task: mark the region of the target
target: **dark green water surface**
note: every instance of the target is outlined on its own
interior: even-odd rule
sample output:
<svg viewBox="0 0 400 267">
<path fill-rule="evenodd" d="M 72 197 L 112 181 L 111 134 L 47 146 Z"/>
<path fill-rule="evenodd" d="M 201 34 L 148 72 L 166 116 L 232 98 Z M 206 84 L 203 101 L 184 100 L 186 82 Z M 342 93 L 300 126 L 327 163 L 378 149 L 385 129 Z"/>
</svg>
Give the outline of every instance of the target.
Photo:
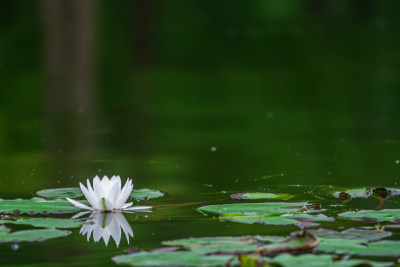
<svg viewBox="0 0 400 267">
<path fill-rule="evenodd" d="M 295 195 L 290 201 L 322 202 L 307 192 L 329 187 L 397 187 L 400 180 L 400 32 L 399 1 L 364 1 L 370 4 L 353 4 L 361 1 L 344 1 L 314 9 L 311 1 L 298 1 L 290 7 L 273 0 L 274 5 L 256 1 L 251 4 L 222 1 L 219 6 L 201 1 L 187 2 L 180 1 L 154 2 L 155 17 L 143 33 L 138 27 L 142 22 L 129 18 L 135 5 L 124 3 L 113 4 L 98 3 L 96 26 L 97 39 L 91 93 L 82 102 L 76 101 L 82 91 L 66 86 L 70 78 L 49 80 L 46 65 L 46 32 L 41 22 L 40 6 L 26 1 L 8 1 L 9 16 L 0 19 L 0 199 L 32 198 L 36 191 L 46 188 L 78 186 L 78 182 L 99 175 L 118 175 L 133 178 L 135 188 L 152 188 L 167 193 L 164 197 L 139 203 L 155 207 L 150 215 L 126 214 L 135 235 L 128 245 L 123 236 L 119 248 L 111 239 L 107 247 L 103 242 L 88 241 L 75 228 L 70 236 L 41 242 L 21 242 L 14 252 L 10 243 L 0 244 L 0 266 L 111 266 L 111 257 L 125 253 L 127 248 L 153 249 L 161 246 L 161 241 L 191 237 L 237 235 L 287 235 L 298 228 L 294 226 L 247 225 L 221 221 L 216 217 L 203 215 L 195 209 L 203 205 L 245 202 L 228 198 L 232 192 L 264 192 L 287 193 Z M 321 203 L 333 214 L 350 208 L 373 209 L 380 204 L 378 199 L 355 199 L 340 207 L 330 207 L 341 202 L 321 193 L 329 201 Z M 337 230 L 339 226 L 350 227 L 375 225 L 338 219 L 334 222 L 323 222 L 320 226 Z M 400 208 L 399 199 L 394 197 L 384 203 L 382 208 Z M 399 229 L 391 229 L 394 240 L 400 240 Z M 13 230 L 29 228 L 24 226 L 11 226 Z M 145 45 L 137 44 L 137 38 L 143 38 Z M 46 215 L 65 218 L 71 215 Z"/>
</svg>

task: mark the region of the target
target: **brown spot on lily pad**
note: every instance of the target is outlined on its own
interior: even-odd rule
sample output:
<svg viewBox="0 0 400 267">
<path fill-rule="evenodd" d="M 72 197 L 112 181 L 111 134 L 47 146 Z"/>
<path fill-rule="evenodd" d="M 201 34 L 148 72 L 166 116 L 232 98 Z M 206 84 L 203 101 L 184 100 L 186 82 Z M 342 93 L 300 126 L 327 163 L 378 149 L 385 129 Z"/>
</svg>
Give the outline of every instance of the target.
<svg viewBox="0 0 400 267">
<path fill-rule="evenodd" d="M 378 197 L 381 198 L 386 198 L 390 196 L 391 195 L 391 191 L 387 189 L 384 187 L 378 187 L 373 189 L 373 194 Z"/>
<path fill-rule="evenodd" d="M 339 195 L 339 199 L 342 200 L 347 200 L 351 199 L 351 195 L 345 192 L 340 192 Z"/>
</svg>

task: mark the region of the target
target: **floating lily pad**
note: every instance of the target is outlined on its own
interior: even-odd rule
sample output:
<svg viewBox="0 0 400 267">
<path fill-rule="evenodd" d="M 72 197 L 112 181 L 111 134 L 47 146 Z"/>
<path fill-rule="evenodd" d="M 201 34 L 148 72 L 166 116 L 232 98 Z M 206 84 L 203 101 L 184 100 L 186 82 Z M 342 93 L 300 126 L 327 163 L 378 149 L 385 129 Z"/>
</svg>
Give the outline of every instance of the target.
<svg viewBox="0 0 400 267">
<path fill-rule="evenodd" d="M 376 222 L 389 221 L 399 218 L 400 218 L 400 209 L 386 209 L 377 211 L 373 210 L 361 210 L 353 212 L 353 211 L 346 212 L 342 213 L 339 214 L 340 217 L 352 220 L 359 221 L 372 221 Z"/>
<path fill-rule="evenodd" d="M 262 215 L 221 215 L 221 220 L 233 221 L 234 222 L 249 224 L 258 223 L 258 224 L 275 225 L 290 225 L 298 223 L 300 221 L 334 221 L 334 219 L 321 214 L 314 215 L 305 213 L 303 214 L 285 214 L 280 216 Z"/>
<path fill-rule="evenodd" d="M 232 221 L 240 223 L 251 224 L 255 223 L 271 225 L 288 225 L 295 224 L 299 221 L 333 221 L 334 219 L 321 214 L 313 215 L 304 212 L 309 211 L 305 206 L 309 203 L 301 202 L 293 203 L 273 202 L 271 203 L 247 203 L 237 204 L 215 205 L 200 207 L 199 210 L 217 214 L 221 214 L 220 220 Z"/>
<path fill-rule="evenodd" d="M 382 198 L 387 198 L 391 196 L 398 195 L 400 194 L 400 189 L 394 188 L 376 187 L 378 188 L 357 188 L 340 191 L 336 191 L 332 192 L 333 195 L 338 198 L 345 200 L 352 198 L 367 198 L 371 196 L 376 196 Z"/>
<path fill-rule="evenodd" d="M 256 250 L 258 246 L 256 245 L 257 241 L 254 237 L 246 236 L 241 236 L 237 237 L 214 237 L 192 238 L 184 239 L 168 241 L 163 242 L 162 244 L 170 246 L 181 246 L 186 249 L 198 252 L 205 253 L 211 253 L 220 252 L 218 253 L 239 252 L 245 253 L 247 252 Z"/>
<path fill-rule="evenodd" d="M 21 199 L 9 200 L 0 199 L 0 213 L 14 213 L 18 214 L 21 213 L 27 213 L 31 214 L 38 213 L 72 213 L 80 210 L 67 201 L 65 200 L 47 200 L 40 198 L 31 198 L 33 199 L 25 200 Z"/>
<path fill-rule="evenodd" d="M 185 247 L 188 245 L 193 245 L 215 243 L 228 243 L 247 244 L 251 244 L 257 241 L 258 240 L 251 236 L 239 236 L 235 237 L 231 236 L 224 236 L 222 237 L 206 237 L 192 238 L 182 239 L 167 241 L 163 241 L 162 243 L 163 245 L 172 246 L 181 246 Z"/>
<path fill-rule="evenodd" d="M 320 242 L 319 246 L 316 249 L 319 251 L 341 254 L 348 254 L 348 253 L 361 256 L 373 256 L 392 257 L 396 257 L 400 256 L 400 241 L 382 241 L 370 243 L 361 243 L 361 240 L 355 240 L 339 238 L 335 239 L 329 238 L 319 238 Z"/>
<path fill-rule="evenodd" d="M 51 199 L 56 198 L 67 198 L 65 197 L 74 198 L 78 198 L 83 197 L 83 194 L 80 188 L 76 187 L 72 187 L 74 188 L 64 188 L 46 189 L 38 191 L 36 194 L 42 197 Z M 143 188 L 145 189 L 134 189 L 131 194 L 132 199 L 133 198 L 140 199 L 145 199 L 156 198 L 164 196 L 164 193 L 160 192 L 159 190 L 155 190 L 149 189 Z"/>
<path fill-rule="evenodd" d="M 143 188 L 145 189 L 134 189 L 131 194 L 131 197 L 137 199 L 147 199 L 156 198 L 164 196 L 164 193 L 158 190 L 149 189 Z"/>
<path fill-rule="evenodd" d="M 274 199 L 287 200 L 293 197 L 293 195 L 286 194 L 280 193 L 237 193 L 235 194 L 231 194 L 230 198 L 231 197 L 233 199 Z"/>
<path fill-rule="evenodd" d="M 49 239 L 68 236 L 71 232 L 70 231 L 54 229 L 42 229 L 28 230 L 13 232 L 10 233 L 8 228 L 4 226 L 0 226 L 0 243 L 7 242 L 36 241 L 41 241 Z"/>
<path fill-rule="evenodd" d="M 45 218 L 29 218 L 29 219 L 7 220 L 0 220 L 0 223 L 18 224 L 27 225 L 31 225 L 35 227 L 52 228 L 59 228 L 61 229 L 76 228 L 81 226 L 86 223 L 81 221 L 70 219 Z"/>
<path fill-rule="evenodd" d="M 215 255 L 207 256 L 200 254 L 202 253 L 187 251 L 175 251 L 171 252 L 142 252 L 124 255 L 115 256 L 111 259 L 118 264 L 128 264 L 132 266 L 224 266 L 231 260 L 232 256 L 230 255 Z M 231 264 L 235 265 L 238 263 L 235 259 Z"/>
<path fill-rule="evenodd" d="M 387 231 L 378 231 L 374 228 L 373 230 L 361 229 L 350 228 L 341 232 L 335 231 L 334 230 L 319 228 L 321 229 L 312 230 L 308 230 L 319 238 L 331 238 L 335 239 L 339 238 L 348 239 L 359 240 L 370 241 L 374 241 L 389 237 L 393 234 L 392 233 Z"/>
<path fill-rule="evenodd" d="M 333 255 L 325 255 L 305 254 L 296 256 L 286 253 L 277 256 L 271 259 L 265 257 L 257 259 L 257 263 L 261 263 L 278 264 L 282 266 L 286 266 L 295 267 L 299 266 L 318 267 L 324 267 L 328 266 L 335 267 L 365 266 L 380 267 L 392 266 L 392 263 L 382 262 L 377 262 L 365 260 L 352 259 L 333 261 Z"/>
<path fill-rule="evenodd" d="M 319 240 L 312 234 L 308 231 L 295 231 L 288 238 L 276 236 L 242 236 L 234 237 L 230 236 L 222 237 L 211 237 L 191 238 L 167 241 L 163 242 L 164 245 L 172 246 L 173 250 L 163 248 L 150 252 L 142 252 L 117 256 L 112 259 L 117 263 L 124 264 L 129 264 L 133 266 L 225 266 L 229 263 L 232 266 L 266 266 L 266 264 L 278 264 L 281 266 L 322 266 L 356 266 L 364 264 L 377 267 L 392 266 L 391 262 L 377 262 L 355 259 L 356 260 L 346 258 L 335 261 L 336 258 L 332 255 L 326 255 L 304 254 L 299 256 L 295 256 L 286 253 L 293 252 L 306 251 L 315 248 L 319 248 Z M 328 250 L 341 242 L 343 242 L 354 249 L 354 245 L 358 250 L 364 240 L 355 240 L 322 238 L 325 245 L 323 249 Z M 390 245 L 383 242 L 369 243 L 368 246 L 375 244 L 374 248 L 378 248 L 374 255 L 380 256 L 384 246 Z M 392 256 L 398 247 L 394 246 L 387 255 Z M 361 252 L 369 254 L 373 249 L 366 251 Z M 186 251 L 177 251 L 181 247 Z M 272 259 L 268 257 L 278 255 Z"/>
<path fill-rule="evenodd" d="M 80 188 L 76 187 L 71 187 L 73 188 L 62 188 L 48 189 L 44 189 L 37 192 L 36 193 L 38 196 L 46 198 L 67 198 L 65 197 L 72 198 L 76 198 L 83 197 L 83 194 Z"/>
<path fill-rule="evenodd" d="M 318 239 L 314 235 L 309 232 L 305 230 L 302 230 L 291 233 L 290 237 L 278 242 L 276 242 L 259 247 L 256 252 L 261 255 L 274 255 L 278 253 L 291 252 L 296 252 L 303 251 L 315 248 L 319 243 Z"/>
<path fill-rule="evenodd" d="M 226 214 L 259 215 L 279 215 L 291 212 L 296 212 L 303 207 L 309 204 L 306 202 L 268 202 L 264 203 L 249 203 L 231 204 L 215 205 L 203 206 L 197 209 L 207 212 L 218 214 Z"/>
</svg>

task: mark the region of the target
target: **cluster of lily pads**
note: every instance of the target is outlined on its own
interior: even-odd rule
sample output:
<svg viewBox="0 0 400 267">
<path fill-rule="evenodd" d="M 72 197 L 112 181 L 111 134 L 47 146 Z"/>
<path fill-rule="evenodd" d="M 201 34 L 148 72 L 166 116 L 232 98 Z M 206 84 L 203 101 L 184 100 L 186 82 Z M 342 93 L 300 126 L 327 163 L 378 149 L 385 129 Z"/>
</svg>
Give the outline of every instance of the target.
<svg viewBox="0 0 400 267">
<path fill-rule="evenodd" d="M 68 236 L 72 233 L 68 229 L 82 227 L 83 230 L 89 226 L 85 224 L 94 225 L 93 217 L 85 221 L 72 218 L 70 219 L 48 217 L 48 214 L 55 214 L 76 213 L 81 210 L 66 200 L 66 197 L 80 199 L 84 196 L 80 188 L 58 188 L 56 189 L 46 189 L 37 192 L 38 197 L 27 199 L 18 199 L 12 200 L 0 199 L 0 243 L 10 242 L 15 243 L 26 241 L 43 241 L 49 239 Z M 139 200 L 144 200 L 163 196 L 165 194 L 157 190 L 145 189 L 137 189 L 132 191 L 130 197 Z M 116 224 L 120 226 L 129 224 L 116 215 L 110 214 L 108 221 L 111 227 Z M 20 231 L 11 231 L 10 225 L 29 225 L 36 228 Z M 45 217 L 33 217 L 30 215 L 37 215 L 39 214 Z M 101 235 L 95 238 L 104 237 L 105 233 L 100 233 Z M 104 215 L 99 214 L 99 219 L 102 220 Z M 79 200 L 83 203 L 88 203 L 84 200 Z"/>
<path fill-rule="evenodd" d="M 400 209 L 366 210 L 353 210 L 342 212 L 333 216 L 325 216 L 326 207 L 320 203 L 298 202 L 263 202 L 259 203 L 239 203 L 202 206 L 197 209 L 206 216 L 213 215 L 218 215 L 221 222 L 232 222 L 248 224 L 281 225 L 296 225 L 302 230 L 293 232 L 288 237 L 276 236 L 235 236 L 190 238 L 163 242 L 164 247 L 150 251 L 142 251 L 116 256 L 112 259 L 117 263 L 138 266 L 266 266 L 393 266 L 396 258 L 400 257 L 400 241 L 382 239 L 392 237 L 392 232 L 385 230 L 391 228 L 400 228 Z M 350 196 L 341 203 L 346 203 L 349 199 L 360 197 L 366 198 L 371 197 L 387 198 L 396 195 L 399 190 L 382 188 L 377 189 L 365 188 L 358 189 L 332 190 L 327 194 L 333 197 L 338 197 L 343 192 Z M 306 227 L 316 227 L 321 222 L 331 222 L 337 219 L 347 219 L 372 223 L 372 226 L 365 226 L 337 231 L 323 228 L 303 230 Z M 231 199 L 238 200 L 288 200 L 294 196 L 286 194 L 262 193 L 236 193 L 231 195 Z M 390 222 L 395 223 L 381 226 L 377 222 Z M 373 260 L 355 258 L 351 257 L 371 257 Z M 385 261 L 375 261 L 379 256 Z M 385 195 L 375 194 L 375 190 Z"/>
<path fill-rule="evenodd" d="M 386 239 L 393 235 L 388 229 L 400 228 L 400 209 L 356 210 L 347 210 L 333 215 L 328 201 L 324 202 L 325 198 L 312 193 L 316 198 L 324 201 L 320 203 L 302 202 L 287 202 L 295 196 L 285 193 L 235 193 L 229 196 L 234 203 L 202 206 L 196 209 L 205 216 L 215 216 L 222 222 L 230 222 L 246 224 L 281 225 L 295 225 L 301 229 L 293 232 L 288 236 L 234 236 L 189 238 L 162 242 L 163 247 L 149 251 L 135 251 L 113 257 L 113 261 L 119 264 L 126 264 L 134 266 L 302 266 L 391 266 L 400 255 L 400 241 Z M 0 199 L 0 242 L 42 241 L 48 239 L 67 236 L 72 233 L 68 229 L 81 227 L 81 234 L 87 234 L 88 241 L 92 232 L 95 242 L 102 238 L 106 244 L 112 235 L 118 247 L 121 230 L 118 237 L 114 236 L 112 229 L 121 227 L 129 243 L 129 236 L 133 236 L 132 229 L 121 213 L 108 213 L 92 214 L 88 220 L 53 218 L 47 214 L 75 213 L 80 210 L 64 199 L 71 198 L 87 204 L 80 188 L 60 188 L 37 191 L 38 197 L 26 200 L 21 199 L 11 200 Z M 354 198 L 376 198 L 383 199 L 398 195 L 400 190 L 393 188 L 381 188 L 331 189 L 325 197 L 338 198 L 342 205 Z M 322 228 L 315 228 L 323 222 L 331 222 L 339 219 L 344 219 L 369 223 L 370 225 L 338 231 Z M 164 196 L 161 191 L 148 189 L 137 189 L 132 191 L 130 198 L 143 200 Z M 20 231 L 9 231 L 11 225 L 29 225 L 36 228 Z M 29 215 L 42 214 L 40 218 Z M 382 260 L 376 260 L 380 256 Z"/>
</svg>

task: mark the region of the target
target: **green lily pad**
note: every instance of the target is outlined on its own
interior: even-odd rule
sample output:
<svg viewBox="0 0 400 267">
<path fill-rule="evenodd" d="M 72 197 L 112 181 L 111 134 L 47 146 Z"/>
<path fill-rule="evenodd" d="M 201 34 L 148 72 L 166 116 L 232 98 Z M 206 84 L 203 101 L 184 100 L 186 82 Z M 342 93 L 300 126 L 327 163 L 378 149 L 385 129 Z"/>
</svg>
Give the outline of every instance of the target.
<svg viewBox="0 0 400 267">
<path fill-rule="evenodd" d="M 247 244 L 251 244 L 257 241 L 254 237 L 250 236 L 224 236 L 222 237 L 206 237 L 192 238 L 182 239 L 167 241 L 163 241 L 162 243 L 163 245 L 172 246 L 181 246 L 185 247 L 189 245 L 199 245 L 214 243 L 234 243 L 246 245 Z"/>
<path fill-rule="evenodd" d="M 217 214 L 231 214 L 254 215 L 280 215 L 291 212 L 295 212 L 299 210 L 303 207 L 309 203 L 305 202 L 267 202 L 265 203 L 249 203 L 231 204 L 215 205 L 203 206 L 197 209 L 202 211 Z"/>
<path fill-rule="evenodd" d="M 81 226 L 86 223 L 81 221 L 71 219 L 67 219 L 47 218 L 31 218 L 25 219 L 21 218 L 23 219 L 13 220 L 0 220 L 0 223 L 18 224 L 23 225 L 31 225 L 35 227 L 52 228 L 59 228 L 61 229 L 76 228 Z"/>
<path fill-rule="evenodd" d="M 14 232 L 9 233 L 9 229 L 4 226 L 0 226 L 0 243 L 9 242 L 13 242 L 30 241 L 28 242 L 37 241 L 41 241 L 49 239 L 68 236 L 71 232 L 70 231 L 54 229 L 44 229 L 26 230 Z"/>
<path fill-rule="evenodd" d="M 111 259 L 118 264 L 128 264 L 132 266 L 224 266 L 232 259 L 232 255 L 215 255 L 207 256 L 200 254 L 202 253 L 187 251 L 175 251 L 171 252 L 142 252 L 124 255 L 115 256 Z M 236 259 L 231 264 L 235 265 L 238 263 Z"/>
<path fill-rule="evenodd" d="M 40 198 L 31 198 L 33 199 L 25 200 L 21 199 L 9 200 L 0 199 L 0 213 L 27 213 L 32 214 L 39 213 L 71 213 L 81 210 L 74 206 L 69 202 L 65 200 L 47 200 Z"/>
<path fill-rule="evenodd" d="M 237 237 L 212 237 L 192 238 L 176 240 L 162 242 L 162 244 L 170 246 L 181 246 L 186 249 L 201 253 L 222 252 L 226 253 L 231 252 L 237 252 L 239 251 L 243 253 L 256 250 L 258 246 L 256 245 L 257 241 L 254 237 L 246 236 L 241 236 Z"/>
<path fill-rule="evenodd" d="M 256 223 L 260 224 L 273 225 L 292 225 L 297 223 L 300 221 L 334 221 L 334 219 L 321 214 L 314 215 L 305 213 L 306 214 L 285 214 L 280 216 L 262 215 L 221 215 L 220 219 L 223 220 L 241 223 L 250 224 Z"/>
<path fill-rule="evenodd" d="M 345 230 L 341 232 L 335 231 L 333 230 L 320 228 L 320 229 L 313 230 L 309 230 L 310 232 L 320 238 L 331 238 L 335 239 L 339 238 L 348 239 L 359 240 L 370 241 L 374 241 L 389 237 L 393 234 L 392 233 L 388 231 L 378 231 L 375 229 L 371 230 L 363 229 L 358 229 L 352 228 Z"/>
<path fill-rule="evenodd" d="M 264 257 L 257 259 L 257 262 L 260 262 L 272 264 L 278 264 L 282 266 L 299 267 L 305 266 L 314 267 L 341 267 L 362 266 L 383 267 L 392 266 L 392 263 L 388 262 L 377 262 L 365 260 L 352 259 L 336 261 L 333 261 L 333 255 L 325 255 L 305 254 L 296 256 L 286 253 L 279 255 L 272 259 Z"/>
<path fill-rule="evenodd" d="M 320 242 L 316 249 L 323 252 L 342 254 L 348 254 L 348 253 L 361 256 L 373 256 L 392 257 L 396 257 L 400 256 L 400 241 L 382 241 L 370 243 L 361 243 L 361 240 L 355 240 L 339 238 L 335 239 L 329 238 L 319 238 Z"/>
<path fill-rule="evenodd" d="M 335 191 L 331 193 L 336 197 L 341 199 L 344 200 L 351 198 L 367 198 L 371 196 L 375 196 L 383 198 L 387 198 L 391 196 L 398 195 L 400 194 L 400 189 L 394 188 L 376 187 L 378 188 L 358 188 L 350 189 L 342 191 Z"/>
<path fill-rule="evenodd" d="M 246 253 L 257 252 L 264 255 L 269 255 L 284 251 L 298 251 L 315 247 L 318 243 L 316 237 L 305 231 L 299 231 L 291 234 L 291 237 L 276 240 L 275 238 L 266 240 L 267 239 L 259 239 L 253 236 L 225 237 L 214 237 L 192 238 L 168 241 L 162 243 L 165 245 L 174 246 L 179 246 L 192 251 L 210 254 L 229 254 L 236 255 Z"/>
<path fill-rule="evenodd" d="M 230 198 L 231 197 L 233 199 L 274 199 L 287 200 L 293 197 L 293 195 L 286 194 L 280 193 L 237 193 L 235 194 L 231 194 Z"/>
<path fill-rule="evenodd" d="M 78 187 L 74 187 L 70 188 L 63 188 L 45 189 L 41 190 L 35 193 L 38 195 L 38 196 L 46 198 L 67 198 L 65 197 L 72 198 L 76 198 L 83 197 L 83 194 L 80 188 Z"/>
<path fill-rule="evenodd" d="M 156 198 L 164 196 L 164 193 L 158 190 L 149 189 L 143 188 L 145 189 L 134 189 L 131 194 L 130 196 L 133 198 L 138 199 L 149 199 Z"/>
<path fill-rule="evenodd" d="M 353 211 L 346 212 L 342 213 L 339 214 L 340 217 L 352 220 L 359 221 L 373 221 L 375 222 L 390 221 L 394 219 L 400 218 L 400 209 L 384 209 L 379 211 L 371 210 L 361 210 L 353 212 Z"/>
<path fill-rule="evenodd" d="M 199 207 L 199 210 L 211 213 L 221 214 L 220 220 L 249 224 L 256 223 L 270 225 L 290 225 L 298 223 L 298 221 L 334 221 L 334 219 L 321 214 L 314 215 L 305 213 L 308 209 L 303 207 L 309 203 L 301 202 L 289 203 L 277 202 L 270 203 L 249 203 L 235 204 L 215 205 Z"/>
<path fill-rule="evenodd" d="M 76 187 L 72 187 L 74 188 L 64 188 L 46 189 L 38 191 L 36 194 L 42 197 L 51 199 L 58 198 L 78 198 L 83 197 L 83 194 L 80 188 Z M 131 194 L 131 197 L 137 199 L 147 199 L 156 198 L 164 196 L 164 193 L 160 192 L 159 190 L 155 190 L 149 189 L 143 188 L 145 189 L 134 189 Z"/>
</svg>

